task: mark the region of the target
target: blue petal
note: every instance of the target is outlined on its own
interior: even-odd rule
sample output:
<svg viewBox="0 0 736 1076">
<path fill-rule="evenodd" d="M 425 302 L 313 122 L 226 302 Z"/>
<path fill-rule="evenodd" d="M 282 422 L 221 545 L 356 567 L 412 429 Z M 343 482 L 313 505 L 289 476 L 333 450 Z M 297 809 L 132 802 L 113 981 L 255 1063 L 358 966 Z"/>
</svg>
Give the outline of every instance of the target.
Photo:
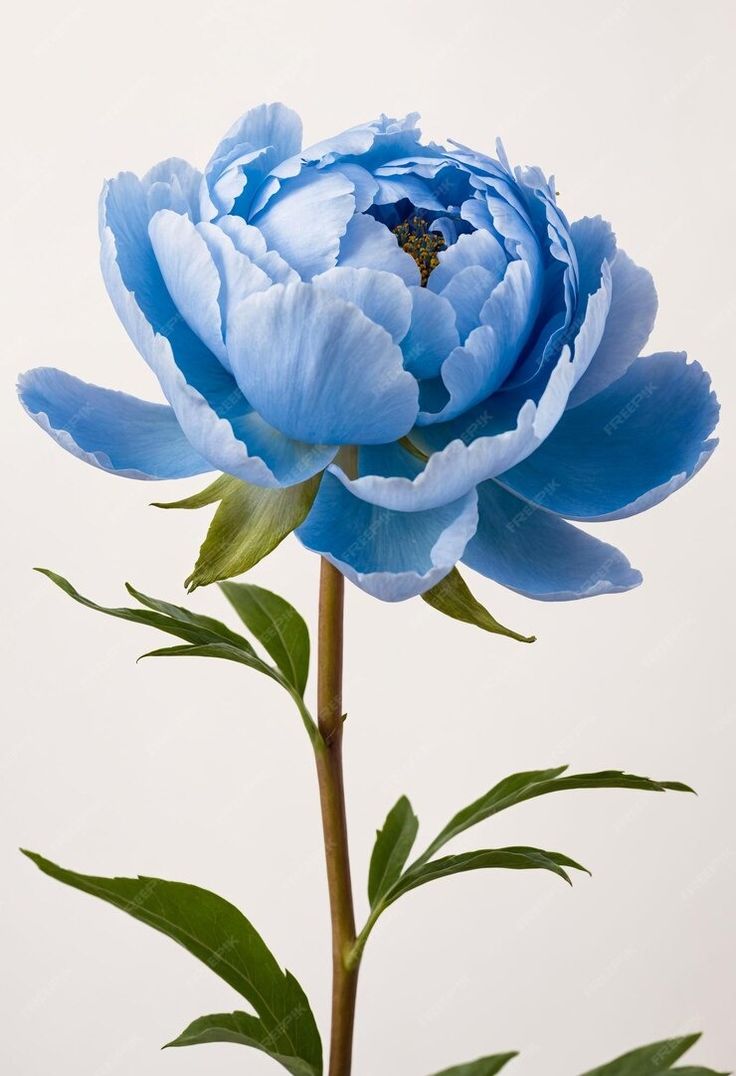
<svg viewBox="0 0 736 1076">
<path fill-rule="evenodd" d="M 185 322 L 166 289 L 148 234 L 149 213 L 144 186 L 134 175 L 124 174 L 104 187 L 100 210 L 101 254 L 102 272 L 111 300 L 131 339 L 156 376 L 191 446 L 215 468 L 260 486 L 273 487 L 298 482 L 321 470 L 333 457 L 336 449 L 326 446 L 307 446 L 284 438 L 255 415 L 230 374 Z M 243 438 L 252 432 L 255 439 L 250 445 Z"/>
<path fill-rule="evenodd" d="M 462 346 L 453 351 L 442 366 L 441 376 L 448 395 L 447 401 L 441 400 L 441 410 L 435 413 L 424 408 L 419 418 L 419 424 L 442 422 L 455 418 L 499 389 L 512 369 L 529 334 L 539 308 L 540 294 L 526 261 L 516 260 L 508 264 L 504 278 L 493 290 L 476 315 L 477 295 L 465 310 L 457 297 L 455 303 L 459 318 L 461 313 L 470 325 L 476 316 L 482 324 L 472 330 Z M 450 297 L 455 288 L 455 280 L 461 287 L 468 274 L 487 274 L 487 270 L 471 267 L 461 271 L 443 291 L 443 296 Z"/>
<path fill-rule="evenodd" d="M 312 286 L 325 289 L 329 294 L 354 304 L 372 321 L 381 326 L 389 333 L 396 344 L 405 337 L 410 325 L 412 313 L 411 294 L 400 278 L 391 273 L 367 268 L 356 268 L 339 266 L 313 278 Z"/>
<path fill-rule="evenodd" d="M 263 418 L 288 436 L 310 442 L 320 441 L 331 444 L 382 443 L 402 437 L 411 428 L 418 410 L 418 386 L 413 376 L 403 369 L 401 352 L 384 329 L 369 320 L 357 306 L 329 294 L 325 289 L 298 283 L 285 286 L 277 285 L 244 301 L 232 316 L 229 328 L 229 358 L 241 389 Z"/>
<path fill-rule="evenodd" d="M 618 249 L 611 264 L 611 301 L 601 341 L 588 368 L 571 394 L 569 407 L 581 404 L 612 384 L 622 376 L 640 353 L 647 341 L 654 325 L 657 309 L 657 295 L 651 275 L 648 271 L 638 266 L 622 251 Z"/>
<path fill-rule="evenodd" d="M 186 477 L 212 470 L 212 465 L 197 454 L 185 437 L 170 407 L 141 400 L 124 393 L 94 386 L 60 370 L 49 368 L 38 368 L 21 375 L 18 386 L 20 400 L 28 414 L 60 445 L 75 456 L 100 469 L 129 478 L 148 479 L 169 479 Z"/>
<path fill-rule="evenodd" d="M 386 601 L 400 601 L 420 594 L 438 583 L 452 568 L 462 554 L 477 525 L 477 499 L 474 490 L 456 502 L 434 510 L 419 512 L 394 512 L 372 506 L 355 498 L 331 475 L 325 474 L 315 501 L 307 518 L 296 533 L 305 546 L 325 557 L 355 584 L 372 595 Z"/>
<path fill-rule="evenodd" d="M 641 584 L 641 575 L 617 549 L 589 535 L 540 507 L 531 505 L 501 488 L 495 481 L 488 481 L 478 487 L 479 522 L 477 531 L 465 550 L 463 562 L 476 571 L 515 591 L 538 600 L 561 601 L 629 590 Z"/>
<path fill-rule="evenodd" d="M 196 223 L 200 218 L 200 192 L 203 178 L 201 173 L 187 162 L 179 158 L 170 158 L 157 164 L 144 175 L 142 185 L 147 192 L 148 212 L 152 214 L 159 209 L 169 209 L 187 216 Z"/>
<path fill-rule="evenodd" d="M 163 209 L 154 215 L 149 225 L 149 233 L 156 258 L 169 294 L 186 322 L 223 364 L 229 369 L 225 341 L 225 330 L 229 308 L 254 292 L 267 289 L 273 282 L 248 256 L 237 250 L 229 236 L 215 225 L 204 223 L 194 225 L 188 218 Z"/>
<path fill-rule="evenodd" d="M 409 290 L 412 301 L 411 325 L 408 332 L 401 342 L 405 368 L 418 379 L 437 377 L 443 361 L 459 343 L 454 310 L 448 300 L 423 287 L 413 285 Z"/>
<path fill-rule="evenodd" d="M 481 310 L 499 281 L 498 277 L 487 269 L 477 265 L 467 267 L 456 273 L 440 294 L 451 303 L 455 311 L 457 327 L 461 342 L 465 341 L 472 331 L 480 325 L 480 316 Z"/>
<path fill-rule="evenodd" d="M 572 388 L 577 378 L 579 361 L 566 346 L 538 397 L 521 403 L 510 394 L 497 394 L 451 422 L 415 428 L 410 438 L 421 450 L 431 454 L 423 469 L 414 478 L 367 473 L 351 480 L 336 462 L 328 468 L 356 496 L 373 504 L 399 511 L 418 511 L 445 504 L 461 496 L 480 483 L 503 473 L 531 454 L 546 439 L 562 417 Z"/>
<path fill-rule="evenodd" d="M 629 516 L 657 504 L 688 481 L 708 459 L 718 441 L 708 438 L 717 423 L 718 405 L 708 377 L 698 363 L 687 364 L 685 354 L 662 353 L 638 359 L 621 379 L 582 405 L 567 411 L 549 438 L 533 455 L 499 478 L 503 485 L 534 503 L 543 489 L 549 490 L 543 505 L 551 511 L 570 518 L 585 520 L 615 519 Z"/>
<path fill-rule="evenodd" d="M 398 276 L 408 285 L 420 285 L 420 271 L 414 259 L 399 246 L 396 238 L 387 227 L 368 215 L 362 214 L 352 218 L 340 243 L 338 264 L 342 266 L 364 267 L 388 271 Z"/>
<path fill-rule="evenodd" d="M 478 230 L 470 234 L 461 235 L 456 242 L 438 254 L 439 265 L 430 274 L 427 286 L 429 290 L 439 293 L 443 291 L 455 276 L 466 268 L 473 266 L 480 266 L 490 272 L 498 283 L 503 277 L 508 260 L 506 253 L 496 238 L 488 230 Z"/>
<path fill-rule="evenodd" d="M 340 241 L 355 210 L 354 184 L 338 171 L 324 173 L 312 169 L 302 171 L 298 176 L 285 180 L 277 197 L 272 198 L 265 207 L 250 219 L 261 231 L 269 247 L 277 251 L 305 280 L 334 266 L 340 249 Z"/>
<path fill-rule="evenodd" d="M 262 181 L 275 166 L 298 153 L 301 145 L 301 120 L 297 114 L 280 103 L 261 105 L 249 111 L 236 122 L 215 150 L 205 170 L 206 192 L 203 198 L 202 217 L 209 220 L 218 215 L 235 211 L 245 218 Z"/>
</svg>

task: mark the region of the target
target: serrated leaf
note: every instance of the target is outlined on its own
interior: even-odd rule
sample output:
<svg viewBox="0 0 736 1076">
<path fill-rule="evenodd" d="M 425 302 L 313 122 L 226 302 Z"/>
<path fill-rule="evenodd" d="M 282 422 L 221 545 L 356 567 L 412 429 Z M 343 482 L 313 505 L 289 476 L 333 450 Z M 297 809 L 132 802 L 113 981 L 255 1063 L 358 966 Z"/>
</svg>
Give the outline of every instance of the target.
<svg viewBox="0 0 736 1076">
<path fill-rule="evenodd" d="M 437 610 L 454 619 L 473 625 L 491 633 L 503 635 L 521 642 L 531 643 L 537 640 L 535 636 L 525 636 L 506 627 L 496 620 L 490 613 L 473 595 L 457 568 L 453 569 L 440 583 L 420 595 L 424 601 Z"/>
<path fill-rule="evenodd" d="M 223 475 L 202 492 L 178 502 L 158 503 L 157 508 L 197 508 L 219 501 L 219 505 L 212 520 L 193 571 L 185 582 L 190 592 L 198 587 L 243 574 L 269 553 L 304 520 L 314 500 L 321 479 L 317 476 L 297 485 L 275 489 L 254 486 L 233 477 Z"/>
<path fill-rule="evenodd" d="M 490 1056 L 446 1069 L 434 1074 L 434 1076 L 494 1076 L 502 1070 L 508 1062 L 518 1056 L 517 1052 Z"/>
<path fill-rule="evenodd" d="M 692 1034 L 655 1043 L 632 1051 L 602 1066 L 586 1072 L 582 1076 L 664 1076 L 667 1072 L 681 1076 L 728 1076 L 724 1073 L 717 1073 L 711 1069 L 698 1066 L 672 1067 L 700 1038 L 700 1034 Z"/>
<path fill-rule="evenodd" d="M 308 678 L 310 651 L 309 633 L 305 621 L 293 606 L 280 596 L 253 584 L 222 582 L 219 586 L 246 626 L 265 648 L 290 684 L 303 696 Z"/>
<path fill-rule="evenodd" d="M 181 607 L 158 601 L 140 593 L 128 584 L 129 593 L 144 605 L 143 609 L 118 607 L 104 607 L 79 593 L 67 579 L 47 569 L 37 567 L 38 572 L 46 576 L 68 595 L 83 606 L 116 618 L 156 628 L 191 643 L 224 642 L 253 654 L 252 648 L 245 638 L 232 631 L 219 621 L 213 618 L 194 613 Z"/>
<path fill-rule="evenodd" d="M 407 797 L 402 796 L 388 814 L 382 829 L 378 831 L 370 863 L 368 885 L 368 894 L 371 907 L 397 882 L 409 856 L 418 830 L 418 820 Z"/>
<path fill-rule="evenodd" d="M 494 868 L 509 869 L 543 869 L 553 872 L 571 885 L 570 877 L 564 867 L 584 871 L 584 867 L 563 854 L 532 848 L 515 846 L 501 849 L 486 849 L 456 854 L 414 866 L 404 873 L 384 897 L 383 904 L 386 908 L 401 896 L 417 887 L 438 879 L 474 870 Z"/>
<path fill-rule="evenodd" d="M 248 1017 L 252 1045 L 280 1061 L 295 1076 L 322 1076 L 322 1053 L 320 1037 L 307 999 L 300 985 L 288 971 L 283 971 L 254 927 L 238 909 L 218 895 L 192 885 L 153 878 L 109 878 L 86 875 L 65 869 L 34 853 L 23 851 L 45 874 L 65 884 L 104 900 L 176 941 L 243 996 L 253 1007 L 257 1015 Z"/>
<path fill-rule="evenodd" d="M 567 766 L 543 770 L 520 772 L 503 779 L 488 792 L 456 814 L 444 828 L 417 862 L 425 862 L 439 849 L 460 833 L 499 812 L 518 803 L 549 793 L 565 790 L 592 788 L 622 788 L 661 792 L 668 790 L 693 792 L 688 786 L 678 782 L 661 782 L 615 770 L 566 775 Z"/>
</svg>

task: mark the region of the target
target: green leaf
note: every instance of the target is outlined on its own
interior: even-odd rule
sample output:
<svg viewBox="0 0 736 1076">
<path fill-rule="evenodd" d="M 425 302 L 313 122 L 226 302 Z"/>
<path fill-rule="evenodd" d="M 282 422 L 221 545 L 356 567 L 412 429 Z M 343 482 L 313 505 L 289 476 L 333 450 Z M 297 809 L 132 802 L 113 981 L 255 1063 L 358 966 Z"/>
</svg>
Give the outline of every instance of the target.
<svg viewBox="0 0 736 1076">
<path fill-rule="evenodd" d="M 157 503 L 160 508 L 197 508 L 219 501 L 219 506 L 213 518 L 193 571 L 185 582 L 190 592 L 200 586 L 243 574 L 269 553 L 304 520 L 312 504 L 319 485 L 319 475 L 298 485 L 276 489 L 253 486 L 231 476 L 223 475 L 201 493 L 177 502 Z"/>
<path fill-rule="evenodd" d="M 242 995 L 255 1010 L 256 1016 L 245 1014 L 249 1045 L 256 1047 L 282 1063 L 293 1076 L 322 1076 L 321 1042 L 314 1018 L 302 988 L 288 971 L 283 971 L 253 926 L 239 910 L 219 896 L 196 886 L 153 878 L 108 878 L 86 875 L 67 870 L 34 853 L 23 851 L 44 873 L 63 883 L 104 900 L 176 941 Z"/>
<path fill-rule="evenodd" d="M 420 595 L 429 605 L 448 616 L 460 621 L 477 626 L 488 632 L 503 635 L 521 642 L 531 643 L 537 640 L 535 636 L 524 636 L 500 624 L 473 595 L 458 570 L 454 568 L 440 583 Z"/>
<path fill-rule="evenodd" d="M 409 856 L 418 830 L 418 821 L 407 798 L 402 796 L 388 814 L 382 829 L 378 831 L 370 863 L 368 885 L 368 894 L 371 907 L 397 882 Z"/>
<path fill-rule="evenodd" d="M 244 651 L 224 643 L 207 643 L 202 645 L 190 644 L 157 649 L 143 654 L 138 660 L 151 657 L 180 657 L 184 656 L 216 658 L 233 661 L 250 667 L 270 677 L 283 686 L 283 682 L 277 671 L 270 666 L 251 651 Z"/>
<path fill-rule="evenodd" d="M 446 1069 L 441 1072 L 434 1074 L 434 1076 L 496 1076 L 507 1063 L 519 1055 L 514 1052 L 501 1055 L 490 1056 Z"/>
<path fill-rule="evenodd" d="M 221 589 L 247 627 L 265 648 L 290 684 L 303 696 L 308 678 L 310 651 L 309 633 L 305 622 L 295 608 L 282 597 L 258 586 L 243 583 L 225 582 L 220 584 Z"/>
<path fill-rule="evenodd" d="M 679 782 L 663 782 L 614 770 L 591 773 L 566 775 L 567 765 L 550 769 L 517 773 L 502 780 L 484 795 L 456 814 L 444 828 L 417 862 L 425 862 L 439 849 L 460 833 L 499 812 L 516 804 L 548 793 L 565 790 L 593 788 L 622 788 L 661 792 L 668 790 L 692 792 L 690 787 Z"/>
<path fill-rule="evenodd" d="M 485 849 L 452 855 L 411 867 L 399 879 L 384 897 L 383 906 L 387 907 L 401 896 L 417 887 L 440 878 L 479 869 L 497 868 L 508 869 L 543 869 L 551 871 L 571 884 L 571 880 L 564 867 L 584 871 L 584 867 L 563 854 L 526 847 L 516 846 L 499 849 Z"/>
<path fill-rule="evenodd" d="M 724 1073 L 717 1073 L 711 1069 L 697 1066 L 671 1067 L 701 1038 L 699 1033 L 655 1043 L 632 1051 L 602 1066 L 586 1072 L 583 1076 L 662 1076 L 666 1073 L 676 1073 L 680 1076 L 729 1076 Z"/>
<path fill-rule="evenodd" d="M 213 618 L 194 613 L 181 607 L 150 598 L 126 584 L 130 594 L 144 605 L 143 609 L 101 606 L 78 592 L 69 581 L 48 569 L 34 569 L 47 577 L 74 600 L 86 607 L 113 617 L 153 627 L 191 643 L 223 642 L 253 654 L 253 648 L 243 637 L 232 631 L 219 621 Z"/>
<path fill-rule="evenodd" d="M 216 1042 L 226 1042 L 244 1045 L 264 1050 L 275 1060 L 279 1061 L 293 1076 L 314 1076 L 322 1071 L 311 1062 L 274 1052 L 270 1031 L 264 1036 L 263 1024 L 258 1018 L 243 1012 L 208 1015 L 195 1020 L 174 1040 L 166 1044 L 167 1047 L 178 1047 Z M 302 1010 L 298 1007 L 294 1009 L 293 1018 L 297 1019 L 303 1015 Z"/>
</svg>

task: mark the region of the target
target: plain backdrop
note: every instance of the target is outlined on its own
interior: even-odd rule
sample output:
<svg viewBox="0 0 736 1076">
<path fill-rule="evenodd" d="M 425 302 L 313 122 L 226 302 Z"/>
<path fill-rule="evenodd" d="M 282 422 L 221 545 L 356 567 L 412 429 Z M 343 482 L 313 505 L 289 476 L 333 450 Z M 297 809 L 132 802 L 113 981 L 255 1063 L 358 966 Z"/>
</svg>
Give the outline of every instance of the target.
<svg viewBox="0 0 736 1076">
<path fill-rule="evenodd" d="M 373 934 L 362 973 L 356 1048 L 356 1076 L 419 1076 L 486 1053 L 520 1049 L 514 1076 L 570 1076 L 644 1042 L 695 1030 L 707 1033 L 691 1058 L 723 1069 L 736 1065 L 734 906 L 733 512 L 734 256 L 733 19 L 728 1 L 501 3 L 496 0 L 249 3 L 245 0 L 26 3 L 6 14 L 3 34 L 2 359 L 3 514 L 2 939 L 2 1069 L 10 1076 L 220 1076 L 276 1072 L 272 1060 L 228 1044 L 162 1052 L 158 1048 L 198 1015 L 239 1007 L 235 993 L 177 946 L 115 910 L 41 876 L 15 849 L 22 844 L 76 869 L 101 874 L 151 874 L 203 884 L 237 903 L 303 983 L 324 1027 L 329 1003 L 328 923 L 316 792 L 309 746 L 295 713 L 273 684 L 244 669 L 219 663 L 133 662 L 159 640 L 150 631 L 83 611 L 30 569 L 48 564 L 102 602 L 122 602 L 124 581 L 179 601 L 210 512 L 163 513 L 147 505 L 201 488 L 202 479 L 156 486 L 112 478 L 64 454 L 20 412 L 12 388 L 17 370 L 55 364 L 90 380 L 159 399 L 157 387 L 114 315 L 97 270 L 96 201 L 103 177 L 178 154 L 202 166 L 221 134 L 242 111 L 264 100 L 282 99 L 302 112 L 307 143 L 378 114 L 422 110 L 426 134 L 490 149 L 500 133 L 514 162 L 537 163 L 557 176 L 561 204 L 570 217 L 601 213 L 615 224 L 621 246 L 654 273 L 661 300 L 652 349 L 686 349 L 710 370 L 725 406 L 722 447 L 693 484 L 643 517 L 600 526 L 596 533 L 622 546 L 646 579 L 634 593 L 562 605 L 535 604 L 475 576 L 474 588 L 499 619 L 540 638 L 529 648 L 444 619 L 418 599 L 390 607 L 349 588 L 346 671 L 348 797 L 355 880 L 361 918 L 373 832 L 401 792 L 410 796 L 427 839 L 458 809 L 511 771 L 570 762 L 577 770 L 617 767 L 694 784 L 700 796 L 581 791 L 534 801 L 486 823 L 457 847 L 529 844 L 563 850 L 592 868 L 572 889 L 543 873 L 481 872 L 429 886 L 394 905 Z M 318 560 L 289 539 L 251 578 L 284 594 L 314 623 Z M 223 597 L 213 588 L 193 595 L 192 607 L 228 616 Z"/>
</svg>

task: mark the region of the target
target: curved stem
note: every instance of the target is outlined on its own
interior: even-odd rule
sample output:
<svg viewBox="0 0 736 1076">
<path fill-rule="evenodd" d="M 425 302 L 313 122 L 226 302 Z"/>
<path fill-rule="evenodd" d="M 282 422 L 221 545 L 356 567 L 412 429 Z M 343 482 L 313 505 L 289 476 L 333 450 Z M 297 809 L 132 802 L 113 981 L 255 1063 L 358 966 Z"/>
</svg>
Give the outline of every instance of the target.
<svg viewBox="0 0 736 1076">
<path fill-rule="evenodd" d="M 318 716 L 319 737 L 314 741 L 320 796 L 332 929 L 332 957 L 333 961 L 332 1012 L 329 1076 L 350 1076 L 358 967 L 358 963 L 350 960 L 356 939 L 346 819 L 342 758 L 343 716 L 342 699 L 343 615 L 344 583 L 342 574 L 326 561 L 322 559 L 320 581 L 318 647 Z"/>
</svg>

